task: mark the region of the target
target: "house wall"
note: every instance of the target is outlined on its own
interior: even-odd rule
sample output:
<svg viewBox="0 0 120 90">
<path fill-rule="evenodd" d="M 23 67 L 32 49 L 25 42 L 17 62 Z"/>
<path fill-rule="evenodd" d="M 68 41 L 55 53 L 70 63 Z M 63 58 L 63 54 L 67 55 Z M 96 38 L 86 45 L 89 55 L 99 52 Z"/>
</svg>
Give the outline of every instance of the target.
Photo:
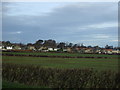
<svg viewBox="0 0 120 90">
<path fill-rule="evenodd" d="M 118 53 L 118 51 L 116 50 L 114 51 L 111 52 L 113 53 Z"/>
<path fill-rule="evenodd" d="M 15 46 L 14 49 L 19 50 L 22 48 L 18 46 Z"/>
<path fill-rule="evenodd" d="M 53 48 L 48 48 L 49 51 L 53 51 Z"/>
<path fill-rule="evenodd" d="M 30 50 L 35 50 L 35 48 L 33 47 L 29 47 Z"/>
<path fill-rule="evenodd" d="M 54 51 L 55 51 L 59 50 L 55 48 Z"/>
<path fill-rule="evenodd" d="M 7 51 L 8 50 L 14 49 L 11 47 L 6 47 Z"/>
</svg>

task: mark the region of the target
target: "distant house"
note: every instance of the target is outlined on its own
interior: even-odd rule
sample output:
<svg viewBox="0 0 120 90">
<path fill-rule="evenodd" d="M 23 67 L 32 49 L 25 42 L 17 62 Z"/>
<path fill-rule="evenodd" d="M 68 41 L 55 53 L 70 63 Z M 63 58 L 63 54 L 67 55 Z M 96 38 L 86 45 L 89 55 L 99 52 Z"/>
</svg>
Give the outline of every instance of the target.
<svg viewBox="0 0 120 90">
<path fill-rule="evenodd" d="M 20 45 L 14 45 L 14 48 L 12 49 L 17 50 L 21 50 L 21 49 Z"/>
<path fill-rule="evenodd" d="M 118 54 L 119 52 L 119 50 L 112 50 L 113 55 L 114 54 Z"/>
<path fill-rule="evenodd" d="M 0 46 L 0 50 L 2 50 L 2 46 Z"/>
<path fill-rule="evenodd" d="M 107 54 L 106 49 L 102 48 L 101 51 L 102 54 L 106 54 L 106 52 Z"/>
<path fill-rule="evenodd" d="M 11 46 L 7 46 L 6 49 L 8 50 L 12 50 L 14 48 Z"/>
<path fill-rule="evenodd" d="M 71 52 L 79 52 L 79 48 L 75 47 L 72 47 L 71 50 Z M 66 49 L 67 51 L 71 49 L 69 48 Z"/>
<path fill-rule="evenodd" d="M 47 47 L 43 47 L 43 46 L 38 49 L 38 50 L 43 52 L 47 52 L 48 50 L 48 48 Z"/>
<path fill-rule="evenodd" d="M 67 49 L 63 49 L 63 52 L 67 52 Z"/>
<path fill-rule="evenodd" d="M 79 51 L 79 53 L 85 53 L 85 50 L 81 48 Z"/>
<path fill-rule="evenodd" d="M 34 46 L 28 46 L 27 48 L 30 50 L 36 50 Z"/>
<path fill-rule="evenodd" d="M 48 48 L 48 51 L 58 51 L 58 48 Z"/>
<path fill-rule="evenodd" d="M 118 51 L 118 54 L 120 54 L 120 51 Z"/>
<path fill-rule="evenodd" d="M 102 53 L 100 49 L 96 49 L 98 50 L 95 50 L 94 54 L 95 53 L 101 54 Z"/>
<path fill-rule="evenodd" d="M 42 50 L 42 52 L 48 52 L 48 50 Z"/>
<path fill-rule="evenodd" d="M 112 51 L 114 50 L 110 49 L 105 49 L 106 53 L 108 54 L 112 54 Z"/>
<path fill-rule="evenodd" d="M 58 48 L 54 48 L 54 51 L 58 51 L 60 49 Z"/>
<path fill-rule="evenodd" d="M 54 51 L 54 49 L 52 48 L 48 48 L 48 51 Z"/>
<path fill-rule="evenodd" d="M 45 48 L 43 46 L 38 49 L 40 51 L 41 51 Z"/>
<path fill-rule="evenodd" d="M 72 52 L 72 49 L 68 47 L 67 50 L 67 52 Z"/>
<path fill-rule="evenodd" d="M 93 49 L 91 48 L 86 48 L 85 51 L 85 53 L 93 53 Z"/>
<path fill-rule="evenodd" d="M 21 50 L 27 50 L 28 46 L 27 48 L 27 45 L 22 45 L 21 48 Z"/>
</svg>

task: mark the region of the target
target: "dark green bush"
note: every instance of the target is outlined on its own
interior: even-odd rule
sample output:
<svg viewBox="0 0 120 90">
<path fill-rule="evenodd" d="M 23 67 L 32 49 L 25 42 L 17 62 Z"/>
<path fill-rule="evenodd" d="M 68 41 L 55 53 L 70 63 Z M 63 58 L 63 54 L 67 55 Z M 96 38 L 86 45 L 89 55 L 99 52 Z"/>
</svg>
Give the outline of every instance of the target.
<svg viewBox="0 0 120 90">
<path fill-rule="evenodd" d="M 92 69 L 61 69 L 43 68 L 39 66 L 29 65 L 24 66 L 26 65 L 9 64 L 3 64 L 2 71 L 2 73 L 3 79 L 7 80 L 11 82 L 17 82 L 22 83 L 27 85 L 31 85 L 46 86 L 52 88 L 120 88 L 120 73 L 116 72 L 108 71 L 96 71 Z"/>
</svg>

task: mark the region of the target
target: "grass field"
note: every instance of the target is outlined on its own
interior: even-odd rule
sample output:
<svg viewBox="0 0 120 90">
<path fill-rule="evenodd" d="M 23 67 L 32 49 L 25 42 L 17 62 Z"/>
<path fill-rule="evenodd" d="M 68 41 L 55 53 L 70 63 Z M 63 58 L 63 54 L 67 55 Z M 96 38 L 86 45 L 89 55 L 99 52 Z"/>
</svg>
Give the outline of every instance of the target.
<svg viewBox="0 0 120 90">
<path fill-rule="evenodd" d="M 118 59 L 102 59 L 86 58 L 56 58 L 40 57 L 28 57 L 12 56 L 3 56 L 2 59 L 3 63 L 11 63 L 18 64 L 31 65 L 29 64 L 35 65 L 39 65 L 46 68 L 59 68 L 63 69 L 68 68 L 92 68 L 98 70 L 112 70 L 117 71 L 118 69 Z"/>
<path fill-rule="evenodd" d="M 81 79 L 84 81 L 85 78 L 84 75 L 89 75 L 85 77 L 87 78 L 90 75 L 86 74 L 90 72 L 89 71 L 89 69 L 93 68 L 93 72 L 93 73 L 90 74 L 94 76 L 90 76 L 91 78 L 90 82 L 87 82 L 89 80 L 86 80 L 86 81 L 89 88 L 89 83 L 92 83 L 92 81 L 96 81 L 95 82 L 99 87 L 99 85 L 94 78 L 95 77 L 99 78 L 98 79 L 98 83 L 100 81 L 104 88 L 104 85 L 107 85 L 107 81 L 103 86 L 102 82 L 104 82 L 101 80 L 105 80 L 110 81 L 108 85 L 107 87 L 111 87 L 109 85 L 111 85 L 110 83 L 113 82 L 115 77 L 112 72 L 108 73 L 106 71 L 110 71 L 117 72 L 118 70 L 118 58 L 61 58 L 43 57 L 38 57 L 20 56 L 4 56 L 3 54 L 2 58 L 3 68 L 6 68 L 3 70 L 5 70 L 3 74 L 5 78 L 3 78 L 3 88 L 43 88 L 44 86 L 47 87 L 62 87 L 62 84 L 62 83 L 66 83 L 63 86 L 67 87 L 71 87 L 70 83 L 73 83 L 73 85 L 71 86 L 75 87 L 75 85 L 79 85 L 77 87 L 80 85 L 81 85 L 79 81 L 78 80 L 82 78 L 84 78 L 84 79 Z M 27 55 L 25 54 L 32 55 L 37 55 L 60 56 L 82 56 L 103 57 L 118 57 L 118 55 L 108 55 L 90 54 L 85 54 L 73 53 L 75 54 L 69 53 L 34 53 L 8 52 L 2 52 L 4 53 L 11 54 L 11 53 L 15 55 L 17 54 L 21 55 L 19 54 Z M 28 75 L 29 79 L 29 85 L 27 85 L 27 77 L 26 75 Z M 14 82 L 18 80 L 20 82 L 22 81 L 19 79 L 21 78 L 23 82 L 22 83 L 18 83 Z M 78 69 L 79 73 L 76 72 L 78 68 L 83 70 L 82 73 Z M 12 82 L 11 83 L 12 78 L 10 77 L 16 77 L 16 79 Z M 34 66 L 40 66 L 41 69 L 36 68 L 35 70 Z M 33 80 L 31 83 L 32 78 L 34 78 L 34 85 L 32 85 Z M 56 70 L 56 69 L 60 69 L 59 75 L 58 73 Z M 61 78 L 66 78 L 67 81 L 65 82 L 62 81 L 65 81 Z M 46 85 L 46 81 L 45 80 L 48 80 L 49 81 L 49 84 L 47 84 Z M 19 72 L 16 71 L 18 71 L 17 68 L 21 68 Z M 37 85 L 37 81 L 42 84 Z M 107 73 L 109 75 L 108 77 L 110 78 L 106 78 Z M 12 72 L 9 70 L 13 69 L 14 71 Z M 84 69 L 87 69 L 88 71 L 84 71 Z M 38 70 L 43 70 L 43 72 L 42 72 Z M 38 80 L 38 75 L 39 77 L 40 80 Z M 95 72 L 94 71 L 95 70 L 97 70 L 97 72 Z M 38 73 L 36 75 L 36 72 L 40 72 Z M 45 79 L 44 81 L 43 77 L 45 77 Z M 8 81 L 5 80 L 6 77 Z M 27 69 L 27 72 L 24 70 Z M 17 79 L 17 76 L 20 77 Z M 49 85 L 53 85 L 54 86 L 49 86 Z M 99 70 L 101 73 L 98 72 Z M 6 65 L 6 66 L 3 65 L 7 64 Z M 32 65 L 32 67 L 29 66 Z M 51 67 L 52 69 L 52 70 L 50 69 Z M 53 83 L 50 83 L 51 81 Z M 64 86 L 66 85 L 68 85 L 68 86 Z M 9 66 L 10 63 L 10 68 Z M 67 73 L 70 72 L 72 73 Z M 78 75 L 80 74 L 81 76 Z M 111 77 L 109 77 L 110 76 L 111 74 Z M 38 86 L 33 86 L 36 85 Z M 73 68 L 73 72 L 72 70 Z M 103 70 L 103 74 L 102 73 Z M 104 74 L 104 70 L 105 72 Z M 30 78 L 29 76 L 30 74 Z M 59 76 L 60 74 L 60 78 Z M 9 79 L 8 77 L 9 75 Z M 26 78 L 24 77 L 26 76 Z M 74 80 L 73 78 L 74 76 Z M 41 81 L 42 79 L 43 81 Z M 96 85 L 95 87 L 97 87 Z M 100 87 L 102 87 L 101 85 Z M 68 70 L 69 69 L 71 70 Z M 32 70 L 34 71 L 31 71 Z M 49 71 L 50 70 L 52 71 Z M 24 73 L 25 72 L 27 73 Z M 34 74 L 31 74 L 32 73 Z M 83 73 L 83 76 L 82 75 Z M 99 75 L 100 74 L 102 75 Z M 13 76 L 10 76 L 11 75 Z M 58 81 L 60 82 L 57 82 Z M 76 83 L 77 81 L 77 84 Z"/>
<path fill-rule="evenodd" d="M 25 55 L 41 55 L 54 56 L 72 56 L 70 57 L 75 56 L 81 56 L 86 57 L 84 56 L 95 57 L 120 57 L 120 55 L 114 55 L 100 54 L 88 54 L 74 53 L 61 53 L 49 52 L 45 53 L 47 52 L 3 52 L 1 53 L 7 54 L 11 54 L 18 55 L 16 54 Z"/>
</svg>

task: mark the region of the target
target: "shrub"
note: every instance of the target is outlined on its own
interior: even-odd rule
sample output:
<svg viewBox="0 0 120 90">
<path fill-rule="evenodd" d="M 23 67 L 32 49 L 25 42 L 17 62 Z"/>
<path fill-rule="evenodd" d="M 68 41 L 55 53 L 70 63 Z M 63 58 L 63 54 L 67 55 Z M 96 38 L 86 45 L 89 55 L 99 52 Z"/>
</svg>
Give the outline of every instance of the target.
<svg viewBox="0 0 120 90">
<path fill-rule="evenodd" d="M 44 86 L 52 88 L 120 88 L 120 74 L 119 72 L 105 71 L 96 71 L 92 69 L 57 69 L 47 68 L 43 68 L 39 66 L 30 65 L 26 65 L 8 64 L 3 63 L 2 71 L 3 79 L 4 79 L 11 82 L 17 82 L 22 83 L 27 85 L 31 85 Z"/>
</svg>

